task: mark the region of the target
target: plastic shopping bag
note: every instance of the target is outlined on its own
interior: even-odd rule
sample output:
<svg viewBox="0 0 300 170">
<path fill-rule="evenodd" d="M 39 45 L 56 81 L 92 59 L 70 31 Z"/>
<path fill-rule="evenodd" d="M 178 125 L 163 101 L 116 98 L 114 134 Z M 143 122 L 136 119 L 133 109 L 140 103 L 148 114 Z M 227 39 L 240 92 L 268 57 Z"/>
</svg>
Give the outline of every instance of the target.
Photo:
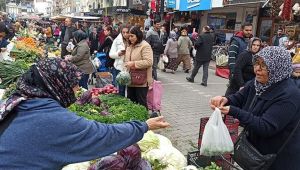
<svg viewBox="0 0 300 170">
<path fill-rule="evenodd" d="M 169 61 L 169 59 L 167 55 L 162 55 L 162 60 L 164 63 L 168 63 Z"/>
<path fill-rule="evenodd" d="M 162 57 L 160 57 L 160 59 L 158 63 L 158 67 L 161 71 L 162 70 L 165 68 L 164 63 Z"/>
<path fill-rule="evenodd" d="M 160 111 L 161 109 L 161 101 L 163 92 L 163 88 L 162 83 L 163 82 L 154 80 L 151 86 L 149 86 L 149 89 L 147 95 L 147 105 L 149 110 L 156 111 Z"/>
<path fill-rule="evenodd" d="M 206 125 L 204 131 L 201 145 L 200 150 L 200 155 L 209 156 L 216 156 L 221 155 L 225 153 L 232 153 L 234 149 L 234 145 L 231 138 L 228 130 L 222 119 L 221 112 L 218 108 L 216 108 Z"/>
</svg>

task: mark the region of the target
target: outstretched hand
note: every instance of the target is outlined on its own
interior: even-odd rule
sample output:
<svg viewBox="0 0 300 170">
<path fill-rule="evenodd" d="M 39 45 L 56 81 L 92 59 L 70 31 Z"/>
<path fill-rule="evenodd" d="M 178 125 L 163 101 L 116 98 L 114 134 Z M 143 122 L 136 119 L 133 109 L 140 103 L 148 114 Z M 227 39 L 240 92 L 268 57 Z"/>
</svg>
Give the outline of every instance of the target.
<svg viewBox="0 0 300 170">
<path fill-rule="evenodd" d="M 170 124 L 169 123 L 165 121 L 163 116 L 158 116 L 160 117 L 151 118 L 146 121 L 149 130 L 155 130 L 163 128 L 166 128 L 170 126 Z"/>
</svg>

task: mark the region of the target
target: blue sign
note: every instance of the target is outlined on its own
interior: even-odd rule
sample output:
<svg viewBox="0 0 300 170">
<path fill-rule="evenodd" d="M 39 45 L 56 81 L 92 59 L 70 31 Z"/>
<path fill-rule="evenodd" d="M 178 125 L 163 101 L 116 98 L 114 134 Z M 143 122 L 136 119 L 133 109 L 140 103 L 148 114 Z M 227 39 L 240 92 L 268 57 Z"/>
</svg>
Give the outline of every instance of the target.
<svg viewBox="0 0 300 170">
<path fill-rule="evenodd" d="M 180 0 L 179 12 L 180 11 L 191 11 L 204 10 L 208 10 L 212 9 L 212 3 L 211 1 L 213 0 Z"/>
<path fill-rule="evenodd" d="M 176 8 L 176 0 L 167 0 L 167 8 Z"/>
</svg>

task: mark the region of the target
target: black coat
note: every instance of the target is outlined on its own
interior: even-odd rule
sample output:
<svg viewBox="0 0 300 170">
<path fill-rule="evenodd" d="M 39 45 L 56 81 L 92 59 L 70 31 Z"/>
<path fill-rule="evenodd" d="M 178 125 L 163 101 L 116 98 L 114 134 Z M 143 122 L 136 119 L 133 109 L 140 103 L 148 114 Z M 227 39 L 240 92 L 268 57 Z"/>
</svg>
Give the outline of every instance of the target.
<svg viewBox="0 0 300 170">
<path fill-rule="evenodd" d="M 230 108 L 229 114 L 238 119 L 249 131 L 249 141 L 263 154 L 268 154 L 277 153 L 280 147 L 281 147 L 297 124 L 300 118 L 300 107 L 299 103 L 300 99 L 300 92 L 291 79 L 287 79 L 272 85 L 258 97 L 254 105 L 253 109 L 248 109 L 256 92 L 254 84 L 254 80 L 248 82 L 242 90 L 228 97 Z M 299 143 L 300 139 L 300 128 L 298 128 L 294 135 L 284 148 L 281 153 L 279 153 L 270 170 L 298 170 L 300 167 L 300 147 Z"/>
<path fill-rule="evenodd" d="M 95 33 L 90 33 L 89 37 L 90 45 L 90 50 L 92 54 L 95 50 L 98 50 L 98 43 L 99 45 L 98 36 L 99 38 L 98 32 L 94 37 L 93 34 Z"/>
<path fill-rule="evenodd" d="M 214 41 L 212 35 L 209 33 L 205 33 L 201 35 L 200 35 L 194 45 L 195 45 L 195 49 L 197 50 L 196 54 L 196 58 L 194 58 L 198 61 L 206 62 L 211 60 L 211 57 L 212 49 Z"/>
<path fill-rule="evenodd" d="M 239 55 L 236 62 L 235 67 L 235 73 L 233 77 L 230 81 L 230 86 L 228 87 L 232 90 L 232 94 L 233 93 L 237 91 L 242 87 L 246 84 L 245 83 L 251 80 L 255 77 L 252 60 L 253 56 L 253 55 L 250 51 L 246 50 L 240 54 Z"/>
</svg>

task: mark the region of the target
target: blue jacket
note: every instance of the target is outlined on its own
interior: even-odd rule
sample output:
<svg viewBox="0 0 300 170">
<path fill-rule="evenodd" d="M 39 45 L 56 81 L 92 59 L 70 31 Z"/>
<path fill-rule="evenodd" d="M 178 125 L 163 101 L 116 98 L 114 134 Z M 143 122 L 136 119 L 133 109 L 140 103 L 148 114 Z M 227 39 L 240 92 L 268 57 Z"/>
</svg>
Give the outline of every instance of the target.
<svg viewBox="0 0 300 170">
<path fill-rule="evenodd" d="M 244 89 L 228 97 L 230 108 L 229 114 L 239 119 L 242 124 L 249 129 L 249 141 L 263 154 L 267 154 L 276 153 L 286 140 L 296 125 L 300 117 L 300 107 L 299 103 L 300 99 L 300 92 L 290 78 L 273 85 L 265 91 L 262 95 L 258 97 L 253 108 L 249 112 L 249 107 L 255 94 L 254 80 L 250 81 L 245 87 Z M 277 157 L 270 169 L 273 170 L 298 170 L 300 167 L 300 147 L 299 143 L 300 139 L 300 127 L 298 129 L 283 150 Z"/>
<path fill-rule="evenodd" d="M 55 100 L 45 98 L 43 99 L 34 99 L 26 101 L 20 104 L 16 111 L 17 116 L 15 118 L 0 137 L 0 170 L 17 170 L 21 169 L 40 170 L 45 169 L 50 170 L 59 170 L 64 166 L 71 163 L 80 162 L 91 160 L 111 154 L 140 140 L 148 129 L 147 123 L 135 121 L 129 123 L 109 125 L 98 123 L 94 121 L 90 121 L 78 116 L 59 105 Z"/>
</svg>

